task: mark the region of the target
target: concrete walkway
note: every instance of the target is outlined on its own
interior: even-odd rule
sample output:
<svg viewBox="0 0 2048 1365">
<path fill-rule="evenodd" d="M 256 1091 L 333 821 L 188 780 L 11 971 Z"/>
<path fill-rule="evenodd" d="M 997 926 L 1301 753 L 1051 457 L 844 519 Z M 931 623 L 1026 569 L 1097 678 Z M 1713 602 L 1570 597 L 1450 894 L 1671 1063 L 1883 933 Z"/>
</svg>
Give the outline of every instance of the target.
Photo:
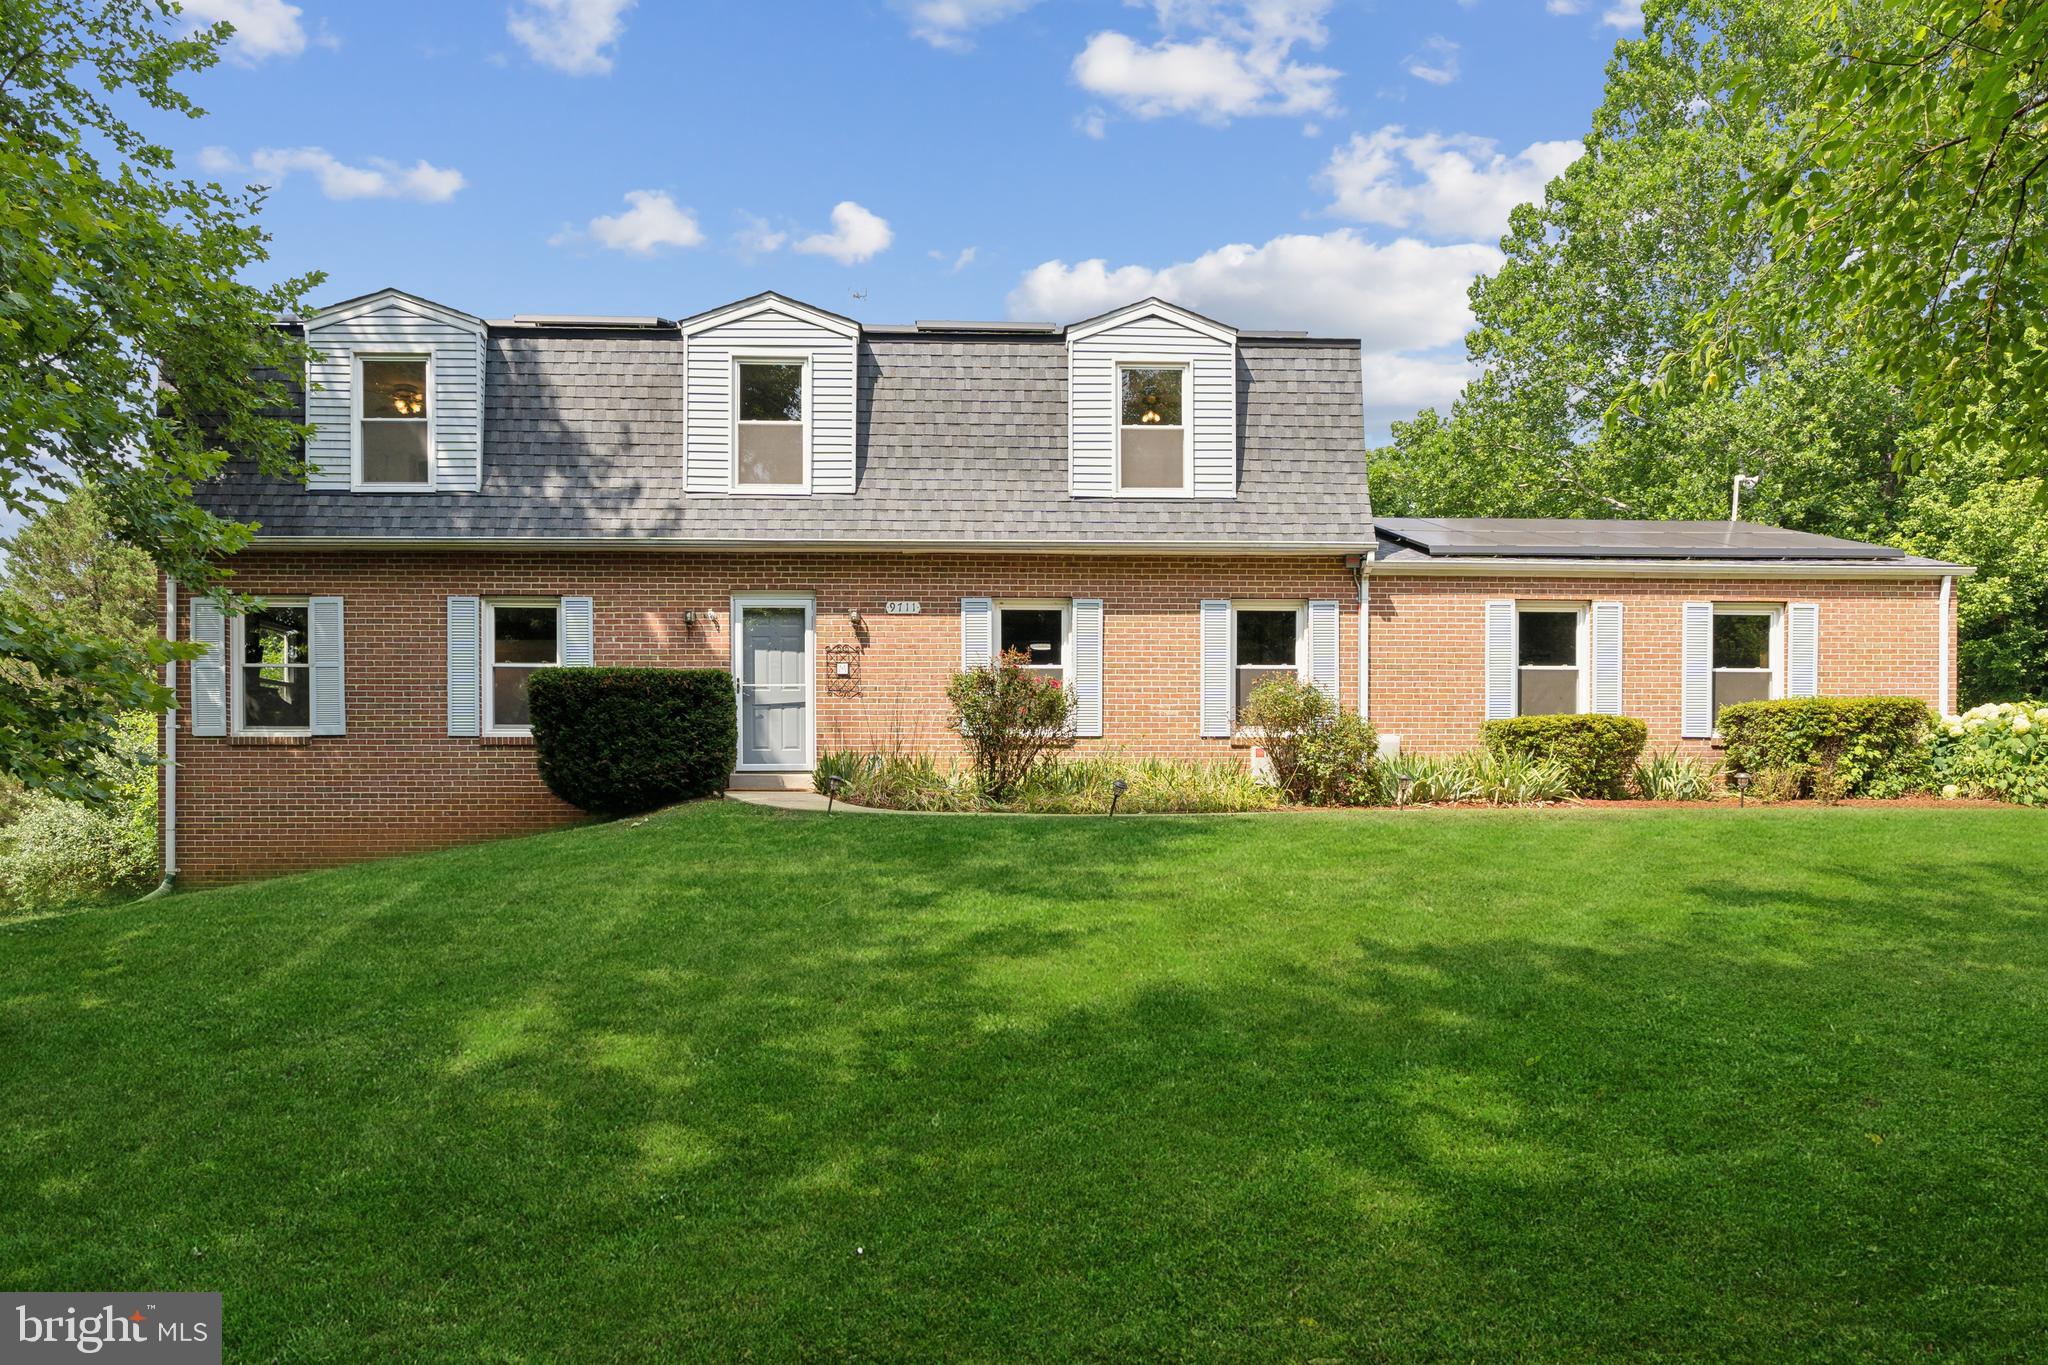
<svg viewBox="0 0 2048 1365">
<path fill-rule="evenodd" d="M 723 794 L 729 799 L 776 809 L 824 813 L 827 809 L 827 797 L 814 791 L 774 790 L 747 790 L 729 789 Z M 866 814 L 898 814 L 902 812 L 852 805 L 842 800 L 832 804 L 833 813 Z"/>
</svg>

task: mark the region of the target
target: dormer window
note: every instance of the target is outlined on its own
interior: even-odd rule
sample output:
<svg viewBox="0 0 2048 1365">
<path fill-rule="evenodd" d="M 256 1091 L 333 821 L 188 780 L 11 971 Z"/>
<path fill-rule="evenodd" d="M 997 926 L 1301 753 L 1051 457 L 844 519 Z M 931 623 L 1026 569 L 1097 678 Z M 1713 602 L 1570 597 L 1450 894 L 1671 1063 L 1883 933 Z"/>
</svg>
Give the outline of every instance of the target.
<svg viewBox="0 0 2048 1365">
<path fill-rule="evenodd" d="M 1117 466 L 1117 491 L 1125 493 L 1186 493 L 1189 488 L 1187 431 L 1184 420 L 1185 367 L 1126 364 L 1118 368 L 1120 417 L 1118 435 Z"/>
<path fill-rule="evenodd" d="M 435 485 L 430 400 L 430 359 L 425 355 L 358 357 L 355 392 L 358 396 L 355 487 L 371 489 L 430 489 Z"/>
<path fill-rule="evenodd" d="M 807 432 L 805 419 L 807 363 L 803 359 L 736 360 L 738 401 L 735 441 L 735 490 L 762 492 L 804 491 L 808 486 Z"/>
</svg>

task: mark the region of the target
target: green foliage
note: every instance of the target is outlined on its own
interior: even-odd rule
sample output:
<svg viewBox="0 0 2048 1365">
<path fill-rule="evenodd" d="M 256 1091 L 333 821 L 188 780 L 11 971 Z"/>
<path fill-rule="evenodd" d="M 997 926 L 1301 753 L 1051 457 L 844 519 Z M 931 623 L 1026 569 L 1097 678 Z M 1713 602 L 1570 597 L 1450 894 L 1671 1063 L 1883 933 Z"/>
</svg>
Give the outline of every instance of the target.
<svg viewBox="0 0 2048 1365">
<path fill-rule="evenodd" d="M 1931 781 L 1925 744 L 1932 716 L 1923 701 L 1901 697 L 1803 698 L 1744 703 L 1724 708 L 1719 715 L 1728 769 L 1757 775 L 1752 794 L 1768 800 L 1757 790 L 1766 774 L 1792 783 L 1795 791 L 1825 799 L 1854 796 L 1884 798 L 1927 789 Z"/>
<path fill-rule="evenodd" d="M 1645 800 L 1670 801 L 1702 801 L 1715 799 L 1725 794 L 1722 764 L 1671 751 L 1666 753 L 1654 753 L 1637 764 L 1631 777 L 1631 785 L 1635 794 Z"/>
<path fill-rule="evenodd" d="M 1930 745 L 1933 780 L 1945 796 L 1985 796 L 2030 806 L 2048 805 L 2048 705 L 2025 701 L 1982 704 L 1937 726 Z"/>
<path fill-rule="evenodd" d="M 1026 669 L 1027 655 L 1008 650 L 990 664 L 954 674 L 946 687 L 954 726 L 964 737 L 973 767 L 984 790 L 996 801 L 1005 798 L 1031 769 L 1055 751 L 1072 745 L 1073 696 L 1056 680 Z"/>
<path fill-rule="evenodd" d="M 1111 754 L 1037 762 L 1001 801 L 989 796 L 971 771 L 946 767 L 929 755 L 836 751 L 822 755 L 815 778 L 818 791 L 827 791 L 831 775 L 845 778 L 841 798 L 876 808 L 929 812 L 1004 812 L 1046 814 L 1103 814 L 1113 809 L 1122 813 L 1223 813 L 1271 809 L 1279 803 L 1279 793 L 1237 762 L 1201 763 Z M 1127 788 L 1119 797 L 1113 786 L 1120 779 Z"/>
<path fill-rule="evenodd" d="M 1363 804 L 1375 799 L 1379 785 L 1372 771 L 1378 743 L 1373 728 L 1357 715 L 1340 712 L 1333 701 L 1313 683 L 1277 675 L 1254 687 L 1241 713 L 1240 725 L 1256 733 L 1272 765 L 1276 783 L 1287 799 L 1298 804 L 1327 805 Z"/>
<path fill-rule="evenodd" d="M 1805 0 L 1688 0 L 1650 7 L 1643 37 L 1618 43 L 1582 156 L 1548 186 L 1543 202 L 1515 210 L 1499 271 L 1474 283 L 1468 353 L 1481 371 L 1445 417 L 1432 411 L 1395 426 L 1392 444 L 1373 453 L 1373 506 L 1383 514 L 1721 519 L 1727 515 L 1733 474 L 1761 477 L 1742 502 L 1745 519 L 1883 543 L 1980 567 L 1957 585 L 1962 699 L 2048 693 L 2048 519 L 2040 516 L 2038 480 L 2009 477 L 2000 447 L 1957 448 L 1908 387 L 1866 361 L 1873 339 L 1805 330 L 1784 337 L 1734 383 L 1665 361 L 1692 345 L 1694 321 L 1752 278 L 1771 250 L 1767 224 L 1726 213 L 1756 169 L 1788 154 L 1809 63 L 1828 49 Z M 1839 283 L 1822 269 L 1821 289 Z"/>
<path fill-rule="evenodd" d="M 1375 787 L 1379 803 L 1397 805 L 1453 804 L 1479 802 L 1500 806 L 1544 804 L 1572 799 L 1569 776 L 1561 764 L 1515 752 L 1499 753 L 1481 750 L 1447 756 L 1397 755 L 1376 764 Z"/>
<path fill-rule="evenodd" d="M 103 496 L 89 486 L 76 489 L 68 498 L 44 507 L 6 543 L 4 559 L 0 559 L 0 594 L 9 609 L 57 623 L 72 632 L 126 645 L 140 654 L 156 636 L 161 598 L 156 571 L 147 554 L 117 538 Z"/>
<path fill-rule="evenodd" d="M 557 796 L 585 810 L 608 815 L 642 811 L 684 800 L 716 795 L 723 790 L 737 760 L 736 713 L 731 674 L 717 669 L 601 668 L 538 669 L 530 680 L 529 701 L 540 776 Z"/>
<path fill-rule="evenodd" d="M 213 65 L 230 29 L 222 23 L 190 30 L 173 5 L 127 0 L 7 0 L 0 24 L 0 250 L 6 276 L 0 311 L 0 507 L 29 518 L 83 486 L 95 490 L 112 534 L 184 583 L 211 588 L 223 581 L 222 557 L 246 544 L 252 528 L 216 519 L 192 502 L 193 486 L 218 471 L 231 448 L 267 474 L 295 476 L 302 427 L 278 417 L 290 397 L 285 376 L 303 372 L 304 345 L 274 324 L 318 278 L 308 276 L 259 289 L 237 281 L 268 258 L 255 193 L 179 178 L 169 151 L 126 121 L 124 110 L 195 119 L 202 113 L 176 85 L 181 77 Z M 71 614 L 44 619 L 14 594 L 0 594 L 0 769 L 23 784 L 67 795 L 93 795 L 95 762 L 113 743 L 107 722 L 116 711 L 170 705 L 148 669 L 191 648 L 144 647 Z"/>
<path fill-rule="evenodd" d="M 1733 68 L 1729 102 L 1736 107 L 1775 106 L 1783 112 L 1783 136 L 1727 198 L 1731 236 L 1762 241 L 1761 263 L 1728 299 L 1704 311 L 1689 359 L 1712 380 L 1815 344 L 1856 349 L 1876 375 L 1909 395 L 1948 448 L 2001 447 L 2027 470 L 2048 469 L 2048 339 L 2040 321 L 2048 309 L 2048 277 L 2038 260 L 2048 240 L 2040 180 L 2048 149 L 2048 6 L 2004 0 L 1924 0 L 1911 6 L 1874 3 L 1812 7 L 1806 36 L 1813 39 L 1786 71 L 1755 62 Z"/>
<path fill-rule="evenodd" d="M 1647 726 L 1640 720 L 1621 716 L 1573 714 L 1514 717 L 1484 722 L 1481 737 L 1486 750 L 1499 756 L 1514 755 L 1552 763 L 1564 771 L 1569 794 L 1584 798 L 1619 799 L 1627 797 L 1629 779 L 1648 740 Z"/>
<path fill-rule="evenodd" d="M 94 760 L 94 784 L 107 798 L 95 803 L 61 799 L 49 791 L 31 792 L 21 801 L 11 823 L 0 834 L 0 910 L 33 913 L 129 895 L 146 888 L 157 877 L 158 779 L 155 713 L 128 714 L 115 725 L 113 746 Z"/>
</svg>

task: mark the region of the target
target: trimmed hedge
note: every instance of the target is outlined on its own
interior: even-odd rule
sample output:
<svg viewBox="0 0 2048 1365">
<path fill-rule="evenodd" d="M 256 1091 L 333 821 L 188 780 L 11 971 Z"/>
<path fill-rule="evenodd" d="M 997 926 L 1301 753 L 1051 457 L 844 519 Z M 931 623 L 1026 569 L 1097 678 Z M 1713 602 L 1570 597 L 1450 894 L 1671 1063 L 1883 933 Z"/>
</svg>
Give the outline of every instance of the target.
<svg viewBox="0 0 2048 1365">
<path fill-rule="evenodd" d="M 684 800 L 720 794 L 736 763 L 737 734 L 732 675 L 722 669 L 594 668 L 537 669 L 530 680 L 530 709 L 541 777 L 556 796 L 598 814 L 629 814 Z"/>
<path fill-rule="evenodd" d="M 1800 793 L 1827 799 L 1856 796 L 1887 798 L 1927 789 L 1932 781 L 1926 744 L 1933 713 L 1923 700 L 1905 697 L 1827 698 L 1823 697 L 1742 703 L 1726 707 L 1719 713 L 1728 770 L 1760 774 L 1777 771 L 1793 774 Z"/>
<path fill-rule="evenodd" d="M 1647 727 L 1642 721 L 1628 717 L 1594 714 L 1560 714 L 1506 718 L 1484 722 L 1480 736 L 1486 749 L 1500 758 L 1516 757 L 1555 764 L 1565 772 L 1572 796 L 1621 800 L 1630 795 L 1629 784 L 1636 765 L 1647 744 Z"/>
</svg>

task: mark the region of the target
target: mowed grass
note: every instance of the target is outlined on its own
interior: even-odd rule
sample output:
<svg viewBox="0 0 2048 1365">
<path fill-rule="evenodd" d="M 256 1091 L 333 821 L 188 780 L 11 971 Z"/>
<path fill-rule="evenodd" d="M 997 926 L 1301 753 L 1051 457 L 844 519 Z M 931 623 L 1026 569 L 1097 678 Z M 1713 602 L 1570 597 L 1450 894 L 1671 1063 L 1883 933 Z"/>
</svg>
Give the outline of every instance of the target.
<svg viewBox="0 0 2048 1365">
<path fill-rule="evenodd" d="M 618 824 L 0 928 L 0 1283 L 11 1289 L 220 1289 L 229 1359 L 1240 1358 L 2026 1356 L 2048 1339 L 2048 896 L 2039 813 L 1976 809 L 1443 813 L 1123 819 L 793 815 L 716 802 Z"/>
</svg>

